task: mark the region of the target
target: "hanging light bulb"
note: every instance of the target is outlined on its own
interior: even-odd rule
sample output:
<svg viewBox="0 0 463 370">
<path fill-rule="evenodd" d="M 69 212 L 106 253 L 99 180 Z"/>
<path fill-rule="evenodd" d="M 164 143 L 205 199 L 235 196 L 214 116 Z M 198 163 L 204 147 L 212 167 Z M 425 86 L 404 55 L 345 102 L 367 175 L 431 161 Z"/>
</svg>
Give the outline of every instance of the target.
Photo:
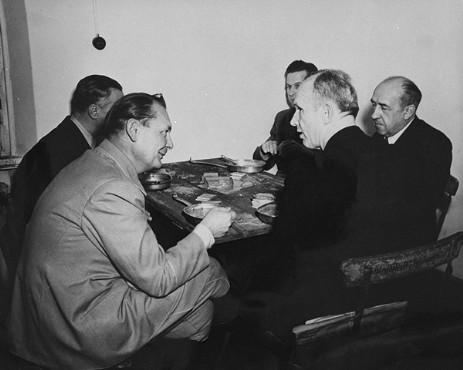
<svg viewBox="0 0 463 370">
<path fill-rule="evenodd" d="M 97 11 L 96 0 L 93 0 L 93 10 L 95 29 L 96 37 L 94 37 L 92 41 L 92 45 L 98 50 L 101 50 L 105 48 L 106 44 L 106 42 L 104 38 L 100 36 L 98 32 L 97 15 Z"/>
<path fill-rule="evenodd" d="M 92 41 L 93 46 L 98 50 L 101 50 L 105 48 L 106 44 L 106 43 L 105 39 L 98 34 L 97 35 Z"/>
</svg>

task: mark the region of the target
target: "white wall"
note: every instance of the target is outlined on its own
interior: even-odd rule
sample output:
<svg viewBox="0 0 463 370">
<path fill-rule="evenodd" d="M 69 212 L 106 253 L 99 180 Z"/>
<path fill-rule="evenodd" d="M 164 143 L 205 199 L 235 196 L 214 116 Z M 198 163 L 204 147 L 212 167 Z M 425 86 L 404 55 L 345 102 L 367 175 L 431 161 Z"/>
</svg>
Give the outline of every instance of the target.
<svg viewBox="0 0 463 370">
<path fill-rule="evenodd" d="M 283 72 L 294 58 L 314 62 L 319 68 L 338 68 L 350 73 L 357 88 L 361 105 L 361 125 L 370 125 L 368 118 L 369 100 L 374 87 L 388 75 L 405 75 L 417 83 L 424 95 L 418 115 L 447 134 L 454 144 L 452 173 L 463 182 L 463 105 L 461 101 L 463 86 L 463 2 L 459 0 L 238 0 L 96 0 L 98 32 L 107 40 L 107 47 L 101 52 L 93 48 L 91 42 L 95 34 L 92 0 L 24 0 L 29 31 L 34 97 L 38 137 L 45 135 L 68 113 L 70 95 L 78 80 L 86 75 L 94 73 L 105 74 L 116 79 L 123 85 L 125 93 L 139 91 L 164 93 L 173 125 L 174 150 L 164 159 L 172 161 L 227 155 L 231 157 L 249 157 L 256 146 L 266 138 L 276 112 L 285 108 Z M 452 206 L 445 225 L 443 236 L 463 229 L 463 186 Z M 463 262 L 458 274 L 463 278 Z"/>
</svg>

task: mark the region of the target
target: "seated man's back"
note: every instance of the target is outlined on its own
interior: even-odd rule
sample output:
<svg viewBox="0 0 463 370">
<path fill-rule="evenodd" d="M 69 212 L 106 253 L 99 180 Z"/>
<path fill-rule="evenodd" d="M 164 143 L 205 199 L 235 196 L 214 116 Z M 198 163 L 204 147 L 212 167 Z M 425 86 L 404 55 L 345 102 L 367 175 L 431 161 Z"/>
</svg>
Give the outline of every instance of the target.
<svg viewBox="0 0 463 370">
<path fill-rule="evenodd" d="M 114 102 L 122 96 L 122 87 L 118 82 L 108 77 L 99 75 L 91 75 L 80 80 L 73 93 L 71 101 L 71 115 L 67 116 L 60 124 L 38 142 L 32 149 L 27 152 L 13 176 L 11 194 L 11 205 L 7 223 L 3 231 L 6 243 L 2 246 L 8 267 L 10 280 L 14 273 L 20 254 L 26 226 L 29 221 L 36 203 L 43 191 L 57 174 L 67 165 L 88 150 L 95 146 L 99 139 L 106 114 Z"/>
</svg>

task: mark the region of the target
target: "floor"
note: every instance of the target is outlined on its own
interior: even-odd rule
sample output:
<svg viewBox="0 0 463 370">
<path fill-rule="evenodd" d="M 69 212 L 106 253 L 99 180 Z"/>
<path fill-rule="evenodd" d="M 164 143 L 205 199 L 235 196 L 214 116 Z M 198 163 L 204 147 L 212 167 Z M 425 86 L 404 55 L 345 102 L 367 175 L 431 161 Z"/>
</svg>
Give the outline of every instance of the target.
<svg viewBox="0 0 463 370">
<path fill-rule="evenodd" d="M 162 339 L 155 343 L 147 346 L 131 358 L 130 365 L 127 369 L 134 370 L 269 370 L 288 369 L 288 361 L 291 352 L 271 333 L 265 332 L 254 316 L 245 310 L 229 322 L 214 324 L 208 341 L 198 344 L 185 340 L 172 340 Z M 424 369 L 432 370 L 463 369 L 463 315 L 458 315 L 437 321 L 427 321 L 409 328 L 404 328 L 392 341 L 390 336 L 372 338 L 357 341 L 355 345 L 354 369 L 383 369 L 387 370 Z M 7 352 L 4 330 L 0 330 L 0 370 L 35 370 L 35 367 L 20 367 L 17 359 Z M 344 362 L 344 358 L 339 358 L 339 350 L 336 350 L 314 364 L 310 369 L 339 369 Z M 455 299 L 459 295 L 463 296 L 463 286 L 458 282 L 453 293 Z M 224 300 L 217 305 L 225 309 L 231 307 L 233 301 Z"/>
</svg>

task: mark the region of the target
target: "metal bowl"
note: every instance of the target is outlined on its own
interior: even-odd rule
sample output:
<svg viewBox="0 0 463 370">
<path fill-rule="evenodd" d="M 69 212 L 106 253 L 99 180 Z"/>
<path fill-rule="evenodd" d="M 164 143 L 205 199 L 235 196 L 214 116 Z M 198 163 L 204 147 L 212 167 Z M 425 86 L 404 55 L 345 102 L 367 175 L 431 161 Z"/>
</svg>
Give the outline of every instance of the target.
<svg viewBox="0 0 463 370">
<path fill-rule="evenodd" d="M 265 166 L 266 162 L 258 160 L 248 159 L 232 160 L 225 157 L 221 159 L 226 163 L 222 164 L 212 162 L 197 160 L 192 160 L 190 157 L 190 162 L 193 163 L 206 165 L 219 167 L 222 168 L 226 168 L 230 172 L 256 173 L 263 171 L 263 167 Z"/>
<path fill-rule="evenodd" d="M 271 202 L 261 206 L 256 210 L 259 219 L 263 222 L 269 224 L 273 224 L 278 216 L 279 215 L 277 205 L 275 202 Z"/>
<path fill-rule="evenodd" d="M 202 220 L 211 209 L 222 207 L 212 203 L 203 203 L 193 204 L 186 200 L 180 197 L 176 193 L 171 196 L 177 201 L 187 206 L 183 208 L 183 213 L 185 217 L 191 224 L 196 225 L 202 221 Z"/>
<path fill-rule="evenodd" d="M 217 206 L 216 204 L 202 203 L 198 204 L 195 204 L 187 206 L 183 209 L 183 212 L 187 220 L 194 225 L 197 225 L 206 215 L 209 211 L 215 208 L 219 208 L 222 206 Z"/>
<path fill-rule="evenodd" d="M 266 163 L 264 161 L 249 159 L 239 159 L 237 160 L 236 160 L 232 163 L 227 163 L 228 171 L 232 172 L 255 173 L 262 172 L 263 168 L 264 167 Z"/>
<path fill-rule="evenodd" d="M 172 179 L 170 175 L 163 173 L 146 172 L 139 175 L 140 181 L 146 190 L 153 191 L 166 189 L 170 186 Z"/>
</svg>

